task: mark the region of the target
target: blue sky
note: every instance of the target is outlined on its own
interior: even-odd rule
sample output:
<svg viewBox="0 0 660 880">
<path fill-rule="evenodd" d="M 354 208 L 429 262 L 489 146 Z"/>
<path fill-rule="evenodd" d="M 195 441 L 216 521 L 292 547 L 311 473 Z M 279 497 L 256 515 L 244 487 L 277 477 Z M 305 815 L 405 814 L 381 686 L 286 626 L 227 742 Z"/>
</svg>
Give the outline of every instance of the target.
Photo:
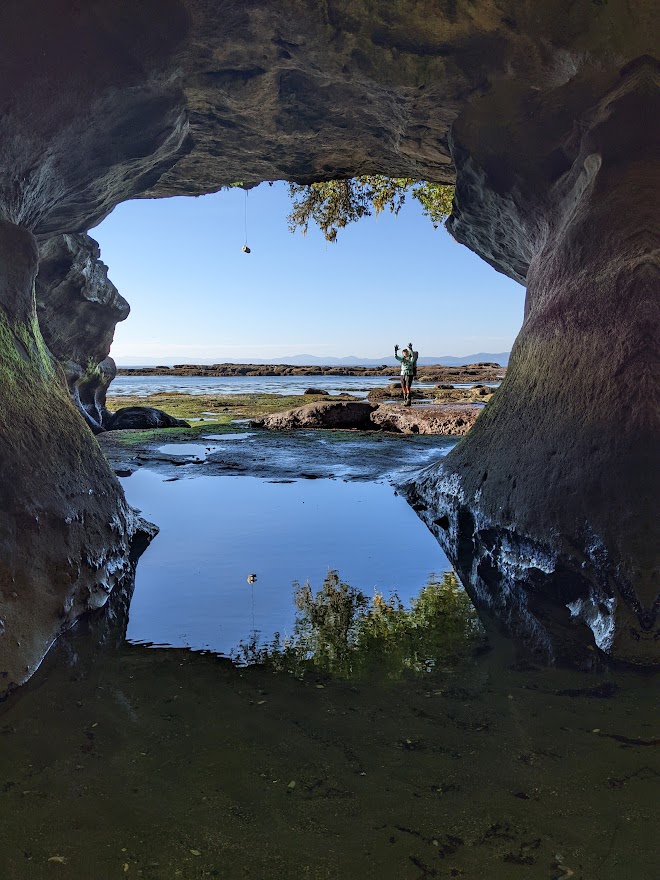
<svg viewBox="0 0 660 880">
<path fill-rule="evenodd" d="M 409 200 L 397 217 L 387 213 L 367 218 L 340 231 L 336 245 L 326 243 L 321 233 L 312 227 L 306 237 L 288 232 L 286 219 L 290 204 L 285 183 L 256 187 L 247 196 L 248 241 L 252 254 L 243 254 L 246 193 L 233 189 L 202 197 L 131 201 L 122 204 L 90 234 L 98 240 L 112 280 L 131 305 L 131 316 L 117 327 L 111 355 L 122 359 L 139 357 L 188 358 L 276 358 L 296 354 L 379 357 L 390 353 L 394 343 L 413 341 L 421 356 L 508 352 L 523 320 L 524 288 L 498 273 L 424 217 L 417 202 Z"/>
</svg>

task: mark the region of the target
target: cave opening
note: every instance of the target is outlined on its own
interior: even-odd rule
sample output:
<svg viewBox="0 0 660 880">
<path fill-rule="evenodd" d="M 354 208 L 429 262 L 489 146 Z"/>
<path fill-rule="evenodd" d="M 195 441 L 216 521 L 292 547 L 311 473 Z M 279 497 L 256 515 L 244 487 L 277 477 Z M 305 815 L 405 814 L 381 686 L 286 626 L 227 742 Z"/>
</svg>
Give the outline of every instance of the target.
<svg viewBox="0 0 660 880">
<path fill-rule="evenodd" d="M 357 521 L 325 549 L 317 548 L 312 571 L 299 568 L 301 547 L 314 547 L 346 506 L 359 513 L 370 505 L 368 496 L 352 504 L 342 498 L 343 483 L 360 472 L 350 458 L 374 458 L 373 468 L 359 475 L 381 483 L 388 473 L 417 467 L 444 456 L 456 441 L 428 434 L 413 450 L 409 436 L 420 432 L 413 424 L 406 444 L 379 443 L 380 463 L 370 440 L 346 433 L 343 444 L 289 440 L 288 449 L 263 439 L 260 444 L 270 466 L 258 470 L 251 455 L 237 463 L 255 434 L 240 432 L 264 403 L 257 395 L 265 392 L 273 409 L 278 395 L 299 406 L 316 399 L 310 389 L 332 398 L 362 398 L 397 381 L 393 368 L 380 376 L 324 375 L 323 370 L 355 351 L 367 356 L 352 358 L 358 366 L 384 361 L 395 330 L 402 332 L 400 304 L 411 292 L 405 327 L 416 325 L 423 355 L 435 363 L 434 352 L 458 355 L 471 344 L 481 352 L 462 361 L 486 361 L 503 356 L 482 353 L 514 337 L 522 310 L 523 291 L 438 230 L 410 203 L 398 217 L 383 213 L 344 231 L 340 243 L 328 245 L 313 229 L 306 238 L 292 236 L 285 223 L 291 203 L 284 183 L 251 190 L 251 242 L 257 242 L 254 264 L 247 269 L 236 252 L 235 234 L 244 196 L 240 188 L 194 199 L 140 200 L 120 206 L 93 232 L 120 291 L 131 304 L 131 316 L 117 324 L 111 357 L 118 351 L 119 374 L 106 389 L 108 411 L 147 404 L 188 420 L 194 432 L 176 428 L 140 447 L 134 434 L 125 455 L 117 435 L 99 438 L 123 484 L 129 503 L 163 529 L 168 499 L 175 494 L 174 477 L 165 473 L 161 508 L 143 501 L 133 461 L 139 449 L 142 467 L 159 467 L 149 457 L 171 456 L 184 477 L 242 467 L 244 475 L 286 481 L 328 477 L 335 483 L 325 502 L 310 505 L 328 520 L 308 521 L 301 540 L 297 528 L 262 505 L 233 531 L 265 533 L 267 521 L 282 558 L 275 574 L 264 564 L 256 590 L 272 594 L 274 578 L 284 608 L 271 619 L 266 612 L 264 629 L 282 631 L 293 624 L 292 581 L 322 582 L 324 571 L 335 569 L 361 590 L 392 592 L 408 606 L 422 586 L 452 568 L 441 549 L 414 516 L 395 546 L 381 539 L 382 553 L 395 552 L 380 561 L 367 520 Z M 246 590 L 219 592 L 217 584 L 241 582 L 241 567 L 260 567 L 235 551 L 242 543 L 214 530 L 201 544 L 194 542 L 204 527 L 190 525 L 202 509 L 204 522 L 222 521 L 225 502 L 219 492 L 215 517 L 207 500 L 178 511 L 181 527 L 193 527 L 187 542 L 171 530 L 157 538 L 138 567 L 128 635 L 131 641 L 210 649 L 214 644 L 230 656 L 240 640 L 218 641 L 224 620 L 242 614 L 241 644 L 254 629 L 253 611 L 237 612 L 247 598 Z M 482 385 L 469 363 L 452 395 L 470 395 L 475 385 L 486 398 L 502 377 L 506 367 L 490 369 L 492 382 Z M 268 364 L 239 366 L 254 351 L 254 361 L 293 358 L 294 374 L 270 376 Z M 383 494 L 382 511 L 389 510 L 394 530 L 409 520 L 390 492 Z M 199 580 L 214 584 L 194 593 L 184 584 L 193 559 Z M 423 383 L 417 408 L 433 401 L 433 383 Z M 373 569 L 356 567 L 363 544 L 372 548 L 367 556 Z M 437 312 L 442 319 L 438 328 L 426 328 L 428 313 Z M 159 591 L 171 589 L 180 602 L 158 601 Z M 442 265 L 441 302 L 432 272 Z M 199 614 L 209 595 L 222 606 Z M 233 375 L 211 366 L 238 361 Z M 285 490 L 278 490 L 270 500 L 278 510 Z M 278 554 L 265 550 L 256 556 L 272 562 Z M 215 544 L 221 549 L 222 566 L 213 561 Z M 298 463 L 286 469 L 282 464 L 288 456 Z M 164 561 L 172 547 L 178 548 L 170 563 Z M 410 549 L 420 539 L 424 549 Z M 314 446 L 323 445 L 321 458 Z"/>
<path fill-rule="evenodd" d="M 386 878 L 450 876 L 655 877 L 655 773 L 646 757 L 657 745 L 653 671 L 658 665 L 658 262 L 659 5 L 648 0 L 468 0 L 252 0 L 242 3 L 195 0 L 4 0 L 0 7 L 0 514 L 0 876 L 29 880 L 62 872 L 75 879 L 129 877 Z M 128 312 L 87 233 L 140 200 L 204 195 L 234 184 L 287 179 L 308 186 L 384 173 L 456 189 L 447 227 L 455 239 L 504 276 L 526 287 L 524 318 L 504 380 L 467 433 L 437 462 L 437 442 L 416 434 L 409 446 L 431 457 L 412 473 L 374 429 L 351 455 L 350 438 L 293 453 L 278 413 L 263 413 L 261 427 L 228 424 L 241 413 L 227 405 L 213 428 L 172 426 L 204 442 L 188 456 L 172 455 L 159 433 L 99 430 L 114 369 L 105 359 L 115 323 Z M 206 650 L 129 643 L 125 638 L 137 557 L 154 536 L 154 527 L 129 503 L 119 480 L 142 490 L 144 509 L 180 516 L 160 543 L 175 552 L 178 533 L 194 548 L 189 572 L 175 572 L 178 583 L 194 586 L 204 530 L 237 544 L 261 521 L 261 553 L 278 555 L 277 530 L 290 519 L 295 537 L 309 544 L 309 526 L 323 530 L 322 551 L 349 538 L 310 505 L 330 485 L 347 527 L 366 524 L 413 580 L 417 562 L 397 555 L 405 537 L 389 523 L 388 511 L 437 537 L 488 628 L 488 643 L 452 579 L 440 572 L 405 606 L 353 583 L 354 572 L 329 569 L 297 584 L 293 636 L 272 651 L 247 638 L 233 664 L 205 631 Z M 240 571 L 243 609 L 256 631 L 272 582 L 305 572 L 263 572 L 251 561 Z M 220 261 L 217 240 L 200 255 L 203 266 L 216 257 L 218 276 L 239 259 L 243 273 L 257 273 L 267 250 L 251 228 L 249 258 L 241 252 L 243 212 L 238 210 L 228 259 Z M 214 491 L 184 501 L 186 468 L 225 486 L 230 510 L 213 519 Z M 441 241 L 422 249 L 417 235 L 405 254 L 442 282 Z M 398 299 L 390 304 L 399 344 L 428 350 L 416 327 L 403 330 Z M 354 297 L 335 336 L 348 339 L 369 299 Z M 342 411 L 371 424 L 380 406 L 346 398 Z M 432 341 L 438 339 L 440 293 L 423 313 Z M 67 290 L 97 289 L 68 320 Z M 254 430 L 269 438 L 269 453 L 250 452 Z M 396 497 L 377 480 L 399 466 Z M 375 261 L 395 276 L 395 245 Z M 319 257 L 310 277 L 325 281 L 327 262 Z M 176 611 L 182 595 L 154 588 Z M 214 616 L 203 603 L 196 611 L 206 627 Z M 404 306 L 413 313 L 419 296 L 408 291 Z M 266 504 L 275 523 L 252 514 Z"/>
</svg>

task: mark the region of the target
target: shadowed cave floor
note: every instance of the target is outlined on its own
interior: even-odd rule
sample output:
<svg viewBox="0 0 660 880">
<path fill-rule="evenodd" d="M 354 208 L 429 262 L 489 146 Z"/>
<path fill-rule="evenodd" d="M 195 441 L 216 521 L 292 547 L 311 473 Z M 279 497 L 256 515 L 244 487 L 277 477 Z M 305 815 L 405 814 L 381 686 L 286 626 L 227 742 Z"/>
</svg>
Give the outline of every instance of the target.
<svg viewBox="0 0 660 880">
<path fill-rule="evenodd" d="M 34 680 L 0 707 L 0 821 L 3 827 L 0 875 L 9 880 L 28 880 L 57 876 L 83 880 L 138 876 L 158 880 L 173 878 L 408 878 L 439 877 L 619 880 L 624 875 L 641 880 L 657 876 L 653 847 L 658 769 L 654 764 L 654 708 L 647 679 L 617 674 L 607 682 L 556 670 L 512 671 L 494 651 L 455 670 L 398 680 L 336 681 L 320 674 L 299 678 L 254 667 L 241 669 L 207 654 L 127 646 L 100 654 L 90 650 L 89 637 L 80 632 L 63 641 Z"/>
</svg>

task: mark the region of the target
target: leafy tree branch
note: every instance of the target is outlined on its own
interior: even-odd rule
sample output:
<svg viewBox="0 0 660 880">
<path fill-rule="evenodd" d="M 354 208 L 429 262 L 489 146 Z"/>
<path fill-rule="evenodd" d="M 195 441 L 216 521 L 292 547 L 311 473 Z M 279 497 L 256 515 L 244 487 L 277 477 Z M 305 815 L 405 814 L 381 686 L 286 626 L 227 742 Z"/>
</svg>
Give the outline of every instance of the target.
<svg viewBox="0 0 660 880">
<path fill-rule="evenodd" d="M 392 178 L 374 175 L 302 185 L 293 183 L 288 185 L 293 207 L 287 219 L 291 233 L 299 229 L 306 235 L 311 221 L 319 227 L 328 241 L 335 242 L 340 229 L 364 217 L 387 210 L 397 215 L 409 194 L 421 204 L 424 215 L 429 217 L 435 228 L 444 221 L 451 212 L 454 189 L 451 185 L 436 184 L 409 178 Z"/>
</svg>

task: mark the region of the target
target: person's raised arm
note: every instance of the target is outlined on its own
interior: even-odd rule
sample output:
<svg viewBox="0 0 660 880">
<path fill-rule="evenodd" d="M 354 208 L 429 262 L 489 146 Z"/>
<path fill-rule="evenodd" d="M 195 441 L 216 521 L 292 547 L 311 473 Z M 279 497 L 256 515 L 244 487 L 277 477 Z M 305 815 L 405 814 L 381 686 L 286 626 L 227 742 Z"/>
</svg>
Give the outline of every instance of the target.
<svg viewBox="0 0 660 880">
<path fill-rule="evenodd" d="M 401 362 L 404 359 L 398 355 L 398 352 L 399 348 L 398 344 L 394 344 L 394 355 L 397 360 Z"/>
</svg>

